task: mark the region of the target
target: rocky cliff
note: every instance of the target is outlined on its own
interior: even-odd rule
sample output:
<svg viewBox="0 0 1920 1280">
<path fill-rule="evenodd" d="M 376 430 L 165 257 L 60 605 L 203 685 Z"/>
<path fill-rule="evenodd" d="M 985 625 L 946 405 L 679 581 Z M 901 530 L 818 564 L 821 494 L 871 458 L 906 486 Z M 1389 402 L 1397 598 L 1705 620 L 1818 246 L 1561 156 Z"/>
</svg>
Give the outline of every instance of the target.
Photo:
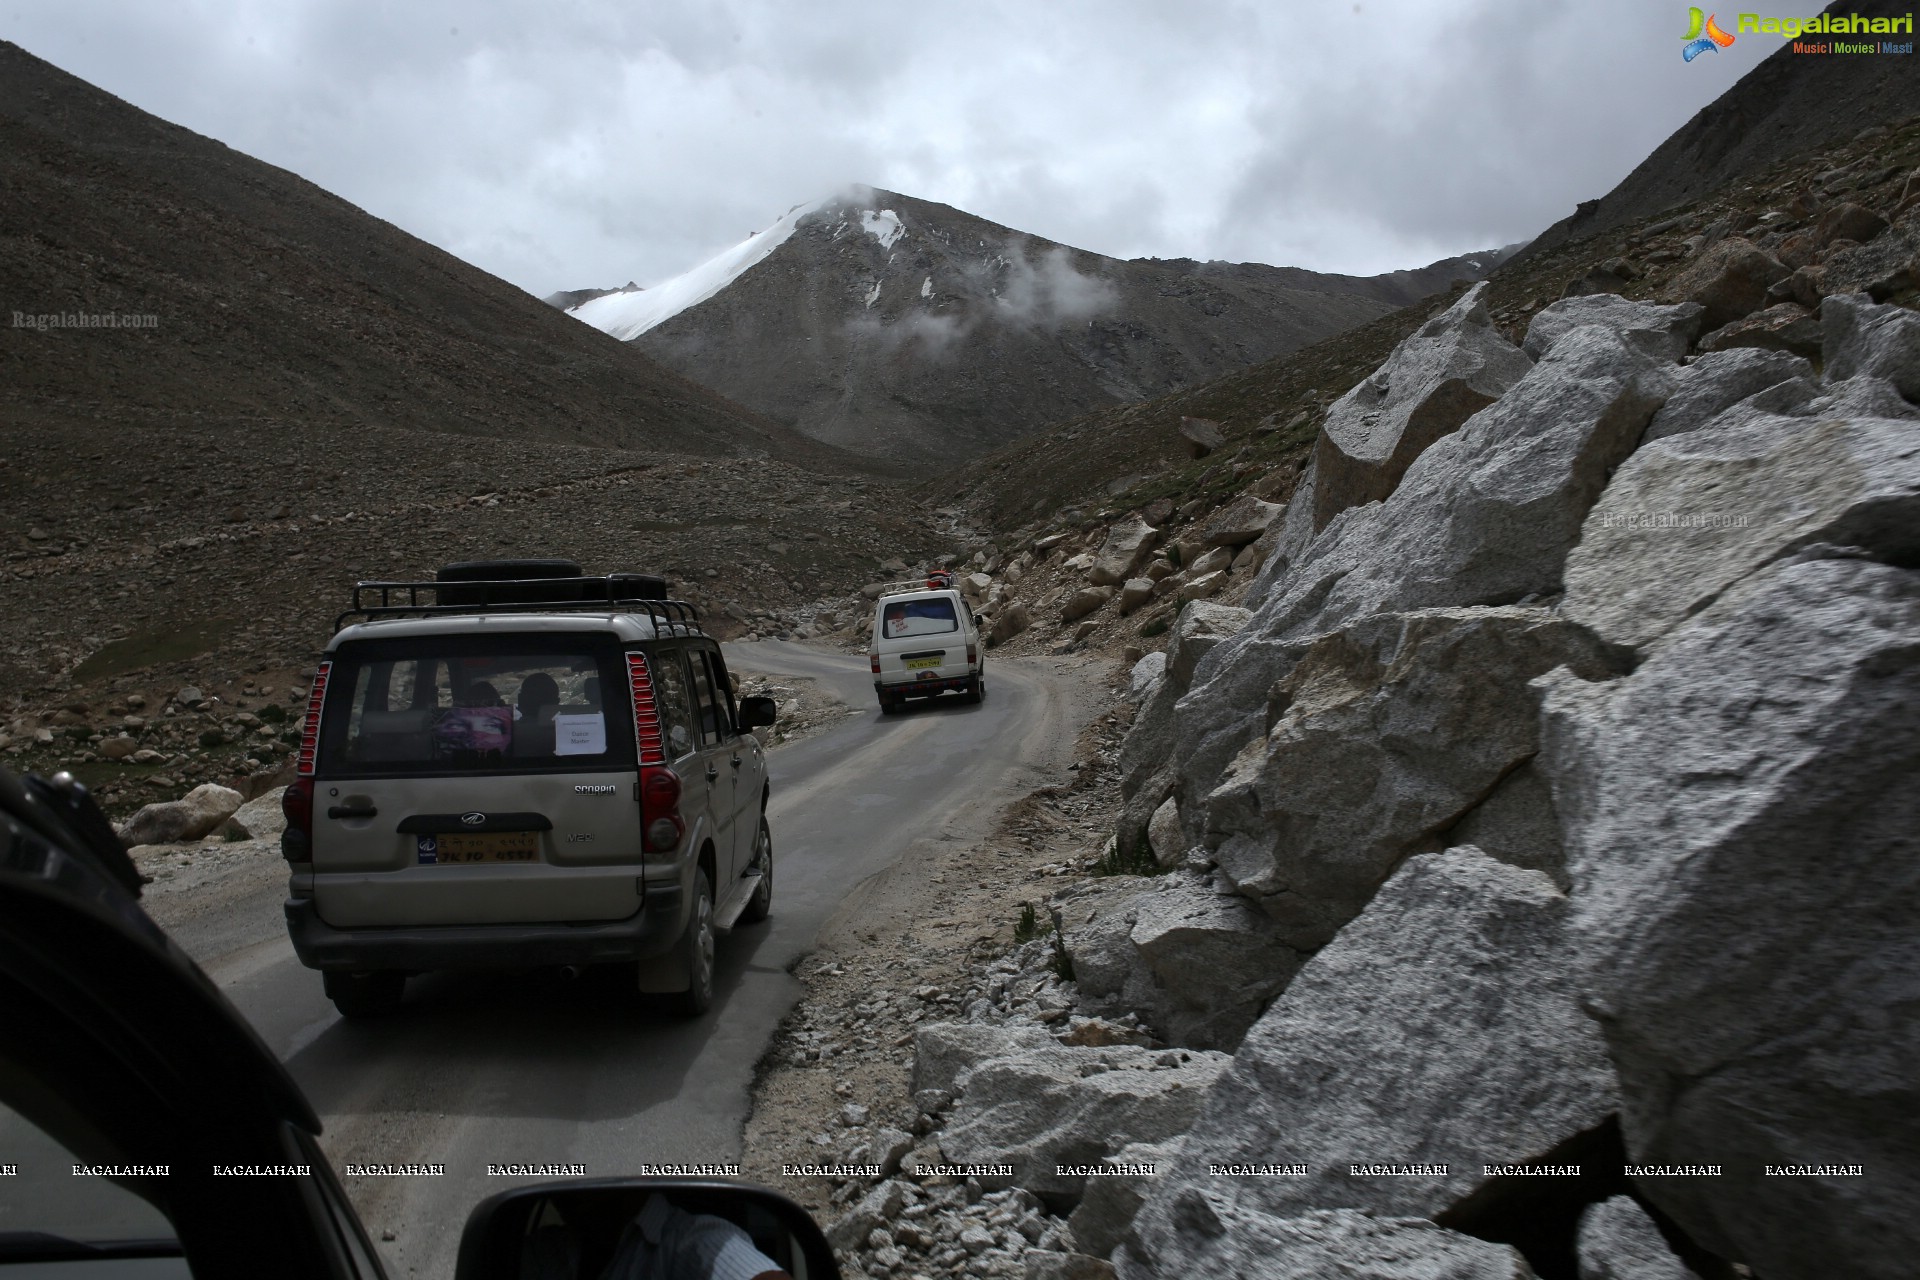
<svg viewBox="0 0 1920 1280">
<path fill-rule="evenodd" d="M 1323 499 L 1269 559 L 1244 612 L 1206 617 L 1211 646 L 1186 675 L 1164 677 L 1127 745 L 1125 840 L 1148 838 L 1149 818 L 1171 804 L 1187 879 L 1148 896 L 1209 890 L 1260 909 L 1248 939 L 1289 949 L 1300 968 L 1250 1028 L 1117 1255 L 1120 1275 L 1263 1274 L 1257 1260 L 1292 1232 L 1357 1262 L 1439 1242 L 1385 1230 L 1384 1219 L 1484 1225 L 1524 1192 L 1494 1170 L 1581 1158 L 1584 1178 L 1603 1165 L 1689 1249 L 1775 1277 L 1904 1275 L 1914 1240 L 1903 1206 L 1920 1190 L 1914 1085 L 1891 1066 L 1920 1048 L 1920 990 L 1912 983 L 1920 844 L 1911 781 L 1920 752 L 1920 321 L 1907 309 L 1840 294 L 1822 302 L 1824 378 L 1804 362 L 1689 355 L 1704 308 L 1580 296 L 1549 308 L 1504 352 L 1469 294 L 1331 412 L 1318 463 L 1294 503 Z M 1429 442 L 1400 476 L 1375 479 L 1383 500 L 1327 504 L 1335 472 L 1377 472 L 1421 414 L 1374 414 L 1367 450 L 1343 449 L 1340 422 L 1389 395 L 1427 410 Z M 1513 368 L 1520 376 L 1469 417 L 1434 346 L 1444 339 L 1456 366 Z M 1326 1211 L 1367 1214 L 1376 1226 L 1325 1244 Z M 1298 1177 L 1221 1177 L 1216 1165 L 1301 1164 Z M 1235 974 L 1207 1000 L 1181 993 L 1200 1008 L 1245 1005 Z M 1620 1149 L 1608 1155 L 1591 1137 L 1617 1121 Z M 1414 1176 L 1354 1176 L 1376 1163 Z"/>
<path fill-rule="evenodd" d="M 1055 897 L 1058 956 L 1076 1010 L 1154 1032 L 1175 1056 L 1080 1063 L 1039 1030 L 926 1029 L 915 1050 L 944 1153 L 996 1166 L 1072 1224 L 1028 1274 L 1174 1276 L 1904 1277 L 1919 1239 L 1906 1208 L 1920 1192 L 1920 1092 L 1903 1066 L 1920 1048 L 1920 792 L 1920 325 L 1897 265 L 1920 260 L 1910 186 L 1857 220 L 1865 241 L 1807 230 L 1702 240 L 1658 300 L 1584 292 L 1537 310 L 1522 332 L 1497 324 L 1478 285 L 1411 333 L 1385 362 L 1327 409 L 1310 463 L 1283 503 L 1254 496 L 1205 518 L 1151 508 L 1080 541 L 1058 534 L 967 581 L 1006 642 L 1040 628 L 1083 636 L 1111 613 L 1181 601 L 1166 647 L 1136 665 L 1134 722 L 1117 760 L 1125 805 L 1098 878 Z M 1853 289 L 1795 303 L 1791 344 L 1775 309 L 1814 281 Z"/>
</svg>

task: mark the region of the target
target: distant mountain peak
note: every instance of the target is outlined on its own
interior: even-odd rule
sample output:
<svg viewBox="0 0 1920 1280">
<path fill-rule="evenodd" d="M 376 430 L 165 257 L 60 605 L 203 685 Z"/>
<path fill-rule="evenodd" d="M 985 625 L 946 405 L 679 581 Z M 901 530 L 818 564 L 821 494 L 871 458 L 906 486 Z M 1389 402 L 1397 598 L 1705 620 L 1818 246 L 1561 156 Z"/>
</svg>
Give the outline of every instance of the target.
<svg viewBox="0 0 1920 1280">
<path fill-rule="evenodd" d="M 801 222 L 814 215 L 823 219 L 837 215 L 842 224 L 857 216 L 858 226 L 885 250 L 891 249 L 906 233 L 905 223 L 890 204 L 900 202 L 896 194 L 861 184 L 852 184 L 823 199 L 793 205 L 769 226 L 674 277 L 645 290 L 630 282 L 623 290 L 584 290 L 552 295 L 568 313 L 620 340 L 630 341 L 713 297 L 781 248 Z"/>
<path fill-rule="evenodd" d="M 949 206 L 866 185 L 851 185 L 822 199 L 792 207 L 769 226 L 677 276 L 644 291 L 610 292 L 572 306 L 570 315 L 641 348 L 679 371 L 822 441 L 907 464 L 950 464 L 1049 423 L 1109 405 L 1159 395 L 1317 340 L 1487 269 L 1492 253 L 1364 279 L 1252 264 L 1121 261 L 1004 226 Z"/>
</svg>

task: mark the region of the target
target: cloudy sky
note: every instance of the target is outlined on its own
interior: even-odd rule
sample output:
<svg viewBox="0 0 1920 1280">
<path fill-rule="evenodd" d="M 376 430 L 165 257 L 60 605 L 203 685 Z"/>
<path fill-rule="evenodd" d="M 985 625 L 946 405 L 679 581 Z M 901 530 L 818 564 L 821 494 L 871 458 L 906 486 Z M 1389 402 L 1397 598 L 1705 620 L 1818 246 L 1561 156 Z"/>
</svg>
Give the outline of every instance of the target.
<svg viewBox="0 0 1920 1280">
<path fill-rule="evenodd" d="M 569 0 L 565 3 L 457 3 L 435 0 L 0 0 L 5 38 L 140 107 L 294 172 L 530 291 L 663 280 L 769 224 L 786 208 L 861 182 L 953 205 L 1009 226 L 1104 254 L 1256 261 L 1371 274 L 1529 237 L 1618 181 L 1648 152 L 1779 44 L 1758 34 L 1684 64 L 1685 5 L 1666 0 L 1451 2 L 1443 0 L 1037 0 Z"/>
</svg>

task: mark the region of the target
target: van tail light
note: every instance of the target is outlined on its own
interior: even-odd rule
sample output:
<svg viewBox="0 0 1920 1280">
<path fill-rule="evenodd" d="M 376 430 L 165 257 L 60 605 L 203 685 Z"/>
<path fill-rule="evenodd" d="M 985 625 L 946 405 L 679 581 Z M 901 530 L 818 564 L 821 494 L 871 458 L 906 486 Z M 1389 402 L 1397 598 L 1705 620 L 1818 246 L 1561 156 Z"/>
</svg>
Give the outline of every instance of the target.
<svg viewBox="0 0 1920 1280">
<path fill-rule="evenodd" d="M 630 652 L 626 657 L 640 777 L 641 822 L 643 838 L 643 854 L 670 854 L 677 849 L 685 833 L 685 825 L 678 812 L 682 788 L 680 777 L 667 766 L 657 700 L 646 655 Z"/>
<path fill-rule="evenodd" d="M 977 661 L 977 648 L 975 644 L 971 643 L 966 645 L 966 662 L 971 665 Z"/>
<path fill-rule="evenodd" d="M 881 674 L 880 661 L 877 652 L 870 654 L 870 665 L 872 674 L 877 675 Z"/>
<path fill-rule="evenodd" d="M 317 760 L 317 747 L 324 701 L 332 665 L 331 659 L 319 663 L 312 680 L 296 758 L 296 776 L 283 793 L 282 808 L 287 824 L 280 843 L 283 856 L 290 862 L 302 863 L 312 861 L 312 802 Z"/>
</svg>

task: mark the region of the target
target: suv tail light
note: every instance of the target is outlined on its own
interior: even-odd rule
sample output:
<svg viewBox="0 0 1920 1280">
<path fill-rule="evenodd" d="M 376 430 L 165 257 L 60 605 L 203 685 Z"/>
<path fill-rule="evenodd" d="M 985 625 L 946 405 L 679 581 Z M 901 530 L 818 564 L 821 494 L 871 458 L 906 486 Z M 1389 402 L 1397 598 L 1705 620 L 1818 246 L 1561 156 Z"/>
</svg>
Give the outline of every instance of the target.
<svg viewBox="0 0 1920 1280">
<path fill-rule="evenodd" d="M 643 856 L 674 853 L 684 835 L 685 825 L 678 811 L 682 788 L 679 776 L 667 766 L 657 702 L 646 656 L 638 652 L 626 655 L 639 766 Z"/>
<path fill-rule="evenodd" d="M 663 765 L 650 767 L 642 771 L 641 792 L 642 816 L 645 850 L 649 853 L 670 853 L 677 848 L 684 834 L 684 824 L 677 812 L 682 790 L 681 780 L 673 770 Z"/>
<path fill-rule="evenodd" d="M 966 661 L 970 665 L 977 661 L 977 648 L 975 644 L 971 643 L 966 645 Z"/>
<path fill-rule="evenodd" d="M 287 823 L 281 840 L 283 856 L 290 861 L 309 861 L 311 854 L 312 778 L 297 778 L 284 789 L 281 806 Z"/>
<path fill-rule="evenodd" d="M 878 676 L 881 672 L 879 656 L 876 651 L 870 654 L 870 661 L 871 673 Z"/>
<path fill-rule="evenodd" d="M 323 705 L 332 665 L 331 659 L 319 664 L 313 677 L 296 758 L 296 778 L 283 792 L 282 809 L 288 823 L 281 842 L 283 855 L 289 862 L 306 862 L 311 860 L 313 778 L 317 767 L 317 747 Z"/>
<path fill-rule="evenodd" d="M 330 675 L 332 660 L 325 660 L 318 665 L 311 684 L 296 761 L 296 772 L 299 777 L 310 778 L 315 774 L 317 762 L 317 744 L 324 698 Z"/>
</svg>

